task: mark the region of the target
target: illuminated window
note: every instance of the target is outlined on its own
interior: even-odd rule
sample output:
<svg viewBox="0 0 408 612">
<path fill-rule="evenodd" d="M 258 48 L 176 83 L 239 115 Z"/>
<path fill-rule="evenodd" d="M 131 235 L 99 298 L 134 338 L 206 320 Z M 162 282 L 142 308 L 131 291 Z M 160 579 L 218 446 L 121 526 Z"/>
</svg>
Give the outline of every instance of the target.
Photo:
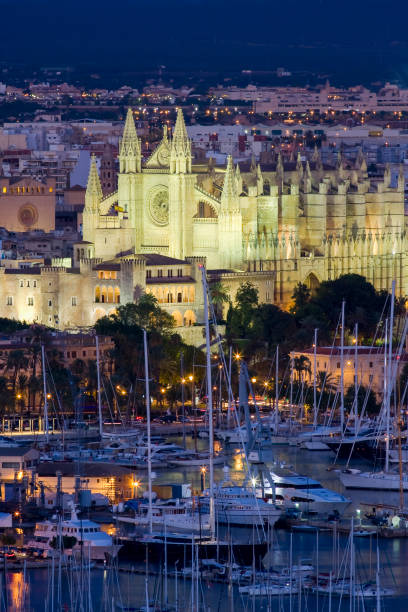
<svg viewBox="0 0 408 612">
<path fill-rule="evenodd" d="M 49 193 L 52 193 L 53 192 L 53 188 L 51 186 L 49 189 Z"/>
<path fill-rule="evenodd" d="M 7 187 L 3 187 L 2 190 L 3 193 L 7 193 Z"/>
</svg>

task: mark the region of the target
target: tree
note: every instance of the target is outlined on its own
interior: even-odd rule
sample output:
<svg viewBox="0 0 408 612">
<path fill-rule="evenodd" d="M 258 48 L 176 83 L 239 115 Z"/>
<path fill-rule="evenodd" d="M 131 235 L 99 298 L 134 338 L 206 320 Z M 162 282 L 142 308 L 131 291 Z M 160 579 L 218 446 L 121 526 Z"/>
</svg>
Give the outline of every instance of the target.
<svg viewBox="0 0 408 612">
<path fill-rule="evenodd" d="M 297 379 L 300 384 L 304 379 L 304 374 L 311 374 L 311 366 L 310 361 L 305 355 L 301 355 L 294 358 L 293 361 L 293 368 L 297 375 Z"/>
<path fill-rule="evenodd" d="M 11 372 L 11 379 L 13 395 L 15 395 L 18 373 L 19 375 L 20 370 L 26 370 L 28 365 L 28 360 L 23 350 L 17 349 L 10 352 L 7 357 L 6 366 L 6 370 Z"/>
<path fill-rule="evenodd" d="M 302 317 L 304 310 L 305 306 L 309 303 L 311 295 L 310 291 L 306 285 L 301 283 L 298 283 L 295 288 L 293 293 L 291 297 L 292 297 L 293 302 L 289 310 L 294 315 L 298 318 Z"/>
<path fill-rule="evenodd" d="M 249 331 L 253 323 L 253 317 L 258 305 L 258 290 L 251 282 L 246 282 L 241 284 L 237 291 L 234 306 L 230 306 L 227 318 L 227 337 L 234 339 L 248 339 L 249 335 Z"/>
<path fill-rule="evenodd" d="M 210 289 L 210 295 L 214 308 L 217 318 L 223 319 L 223 309 L 224 305 L 230 303 L 230 297 L 227 288 L 219 281 L 218 281 L 211 284 Z"/>
<path fill-rule="evenodd" d="M 363 408 L 365 405 L 365 414 L 370 415 L 377 415 L 381 406 L 377 401 L 375 394 L 372 390 L 360 385 L 357 394 L 357 404 L 358 414 L 361 414 Z M 355 389 L 354 384 L 347 389 L 347 390 L 344 396 L 344 405 L 349 413 L 354 409 Z"/>
</svg>

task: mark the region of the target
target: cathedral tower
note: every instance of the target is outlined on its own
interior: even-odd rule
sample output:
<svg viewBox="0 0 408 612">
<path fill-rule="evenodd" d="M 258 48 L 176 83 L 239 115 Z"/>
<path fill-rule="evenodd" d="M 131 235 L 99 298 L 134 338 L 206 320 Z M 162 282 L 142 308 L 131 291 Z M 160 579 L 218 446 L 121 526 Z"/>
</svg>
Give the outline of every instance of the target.
<svg viewBox="0 0 408 612">
<path fill-rule="evenodd" d="M 182 259 L 194 253 L 192 241 L 193 231 L 192 220 L 195 213 L 194 208 L 194 193 L 195 177 L 192 173 L 191 141 L 188 136 L 182 111 L 179 109 L 171 143 L 170 158 L 169 197 L 169 256 Z"/>
<path fill-rule="evenodd" d="M 129 107 L 127 114 L 122 138 L 119 145 L 119 164 L 118 187 L 118 203 L 120 207 L 127 214 L 128 220 L 128 226 L 134 233 L 134 246 L 135 252 L 140 252 L 141 246 L 143 242 L 143 204 L 141 162 L 142 159 L 140 141 L 137 135 L 132 111 Z"/>
<path fill-rule="evenodd" d="M 99 216 L 99 205 L 103 195 L 94 155 L 92 156 L 85 198 L 85 206 L 83 212 L 83 239 L 93 243 L 95 242 L 95 231 L 98 226 Z"/>
</svg>

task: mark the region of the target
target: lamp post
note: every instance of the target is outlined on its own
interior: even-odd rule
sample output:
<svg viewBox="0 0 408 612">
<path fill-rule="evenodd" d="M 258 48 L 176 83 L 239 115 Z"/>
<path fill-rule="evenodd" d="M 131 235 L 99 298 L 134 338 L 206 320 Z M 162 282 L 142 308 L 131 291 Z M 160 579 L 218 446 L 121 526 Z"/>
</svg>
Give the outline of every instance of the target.
<svg viewBox="0 0 408 612">
<path fill-rule="evenodd" d="M 201 488 L 202 492 L 204 491 L 205 487 L 206 484 L 205 479 L 207 468 L 204 466 L 202 466 L 200 472 L 201 470 Z"/>
</svg>

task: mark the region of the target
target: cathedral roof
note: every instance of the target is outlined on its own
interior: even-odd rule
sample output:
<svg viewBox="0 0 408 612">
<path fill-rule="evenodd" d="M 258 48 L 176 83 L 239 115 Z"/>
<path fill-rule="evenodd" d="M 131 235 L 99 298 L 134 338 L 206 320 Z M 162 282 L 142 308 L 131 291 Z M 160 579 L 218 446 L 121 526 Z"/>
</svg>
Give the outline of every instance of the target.
<svg viewBox="0 0 408 612">
<path fill-rule="evenodd" d="M 149 254 L 141 254 L 138 256 L 146 259 L 146 264 L 153 266 L 166 265 L 189 264 L 189 262 L 185 260 L 176 259 L 163 255 L 155 253 Z"/>
</svg>

